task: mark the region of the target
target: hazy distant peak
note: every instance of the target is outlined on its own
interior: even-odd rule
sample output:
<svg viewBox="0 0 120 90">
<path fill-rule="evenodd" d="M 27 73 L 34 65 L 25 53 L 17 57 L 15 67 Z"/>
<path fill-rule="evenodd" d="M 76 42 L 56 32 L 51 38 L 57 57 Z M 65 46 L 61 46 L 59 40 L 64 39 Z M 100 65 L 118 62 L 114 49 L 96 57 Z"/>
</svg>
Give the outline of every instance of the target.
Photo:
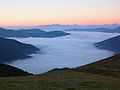
<svg viewBox="0 0 120 90">
<path fill-rule="evenodd" d="M 35 27 L 43 30 L 51 31 L 52 29 L 52 31 L 57 30 L 62 30 L 63 31 L 64 30 L 76 28 L 77 29 L 86 29 L 91 28 L 89 29 L 94 28 L 103 28 L 114 29 L 120 26 L 119 24 L 110 24 L 96 25 L 78 25 L 74 24 L 72 25 L 66 24 L 68 25 L 56 24 L 53 24 L 49 25 L 39 25 Z"/>
</svg>

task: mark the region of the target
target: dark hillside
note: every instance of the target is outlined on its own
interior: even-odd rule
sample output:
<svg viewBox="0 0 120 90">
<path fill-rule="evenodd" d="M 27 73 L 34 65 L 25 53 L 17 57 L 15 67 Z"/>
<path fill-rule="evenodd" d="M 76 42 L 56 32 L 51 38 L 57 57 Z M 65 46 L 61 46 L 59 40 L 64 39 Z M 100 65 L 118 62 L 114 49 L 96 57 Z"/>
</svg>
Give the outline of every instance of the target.
<svg viewBox="0 0 120 90">
<path fill-rule="evenodd" d="M 31 75 L 31 74 L 20 69 L 16 68 L 15 67 L 3 64 L 0 64 L 0 77 L 8 77 L 21 76 Z"/>
<path fill-rule="evenodd" d="M 117 54 L 120 53 L 120 36 L 116 36 L 118 37 L 114 37 L 103 41 L 95 44 L 96 47 L 100 49 L 113 51 L 116 55 Z"/>
<path fill-rule="evenodd" d="M 12 39 L 8 39 L 2 38 L 0 36 L 0 63 L 9 62 L 10 62 L 17 59 L 23 59 L 31 57 L 28 55 L 34 53 L 37 51 L 39 51 L 39 49 L 32 45 L 22 43 Z"/>
</svg>

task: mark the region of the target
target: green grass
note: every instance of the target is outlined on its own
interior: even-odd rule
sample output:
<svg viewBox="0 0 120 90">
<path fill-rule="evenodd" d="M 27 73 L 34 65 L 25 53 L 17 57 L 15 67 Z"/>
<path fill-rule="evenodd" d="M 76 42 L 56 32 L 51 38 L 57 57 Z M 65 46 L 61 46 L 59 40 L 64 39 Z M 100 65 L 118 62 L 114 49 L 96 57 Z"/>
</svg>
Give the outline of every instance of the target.
<svg viewBox="0 0 120 90">
<path fill-rule="evenodd" d="M 120 79 L 120 54 L 116 55 L 112 57 L 110 57 L 106 59 L 96 62 L 90 64 L 80 67 L 75 68 L 74 70 L 79 71 L 90 73 L 94 74 L 98 74 L 104 76 L 109 76 L 113 77 L 118 78 Z"/>
<path fill-rule="evenodd" d="M 41 75 L 31 76 L 21 77 L 5 78 L 0 78 L 0 90 L 120 90 L 120 79 L 118 79 L 110 77 L 101 76 L 94 74 L 85 73 L 73 71 L 72 70 L 68 70 L 66 71 L 62 71 L 49 73 Z"/>
</svg>

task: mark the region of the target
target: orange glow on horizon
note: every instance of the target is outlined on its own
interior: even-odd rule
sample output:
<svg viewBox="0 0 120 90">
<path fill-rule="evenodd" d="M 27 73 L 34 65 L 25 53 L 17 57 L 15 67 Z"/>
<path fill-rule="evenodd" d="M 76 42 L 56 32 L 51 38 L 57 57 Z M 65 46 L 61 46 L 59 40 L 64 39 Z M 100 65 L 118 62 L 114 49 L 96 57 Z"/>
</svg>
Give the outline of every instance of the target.
<svg viewBox="0 0 120 90">
<path fill-rule="evenodd" d="M 119 24 L 120 24 L 119 20 L 118 22 L 117 22 L 113 20 L 113 21 L 108 20 L 104 21 L 100 20 L 102 21 L 99 20 L 99 21 L 92 22 L 91 20 L 91 22 L 86 20 L 85 22 L 85 20 L 81 22 L 77 21 L 72 21 L 68 20 L 70 21 L 66 20 L 68 21 L 64 21 L 58 22 L 60 21 L 56 22 L 52 21 L 54 22 L 34 22 L 36 21 L 32 22 L 34 21 L 29 22 L 31 21 L 26 22 L 28 21 L 22 22 L 14 22 L 16 21 L 12 22 L 6 22 L 0 23 L 1 28 L 3 26 L 31 26 L 44 25 L 56 24 L 69 25 L 97 25 L 110 24 L 116 24 L 114 23 Z"/>
<path fill-rule="evenodd" d="M 70 24 L 87 25 L 95 25 L 108 24 L 112 24 L 116 23 L 120 24 L 120 0 L 0 0 L 0 13 L 1 11 L 0 18 L 0 26 L 34 26 L 38 25 L 57 24 Z"/>
</svg>

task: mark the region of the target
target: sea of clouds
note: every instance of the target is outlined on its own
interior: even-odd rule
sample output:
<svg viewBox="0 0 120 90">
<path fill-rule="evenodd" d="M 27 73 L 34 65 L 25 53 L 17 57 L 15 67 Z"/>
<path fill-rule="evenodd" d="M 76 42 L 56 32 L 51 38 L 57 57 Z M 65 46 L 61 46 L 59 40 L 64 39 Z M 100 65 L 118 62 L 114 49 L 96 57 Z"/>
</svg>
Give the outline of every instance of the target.
<svg viewBox="0 0 120 90">
<path fill-rule="evenodd" d="M 54 68 L 58 68 L 71 67 L 69 68 L 77 67 L 83 65 L 100 60 L 108 57 L 112 55 L 113 53 L 114 52 L 103 50 L 97 49 L 94 45 L 94 43 L 96 43 L 112 37 L 119 35 L 118 33 L 111 33 L 93 32 L 68 32 L 72 34 L 70 35 L 61 37 L 51 38 L 14 38 L 15 39 L 22 42 L 26 43 L 31 44 L 41 49 L 41 51 L 36 54 L 32 54 L 33 58 L 26 59 L 22 60 L 20 60 L 10 63 L 9 64 L 20 68 L 29 72 L 36 73 L 34 74 L 42 73 L 46 72 Z"/>
</svg>

